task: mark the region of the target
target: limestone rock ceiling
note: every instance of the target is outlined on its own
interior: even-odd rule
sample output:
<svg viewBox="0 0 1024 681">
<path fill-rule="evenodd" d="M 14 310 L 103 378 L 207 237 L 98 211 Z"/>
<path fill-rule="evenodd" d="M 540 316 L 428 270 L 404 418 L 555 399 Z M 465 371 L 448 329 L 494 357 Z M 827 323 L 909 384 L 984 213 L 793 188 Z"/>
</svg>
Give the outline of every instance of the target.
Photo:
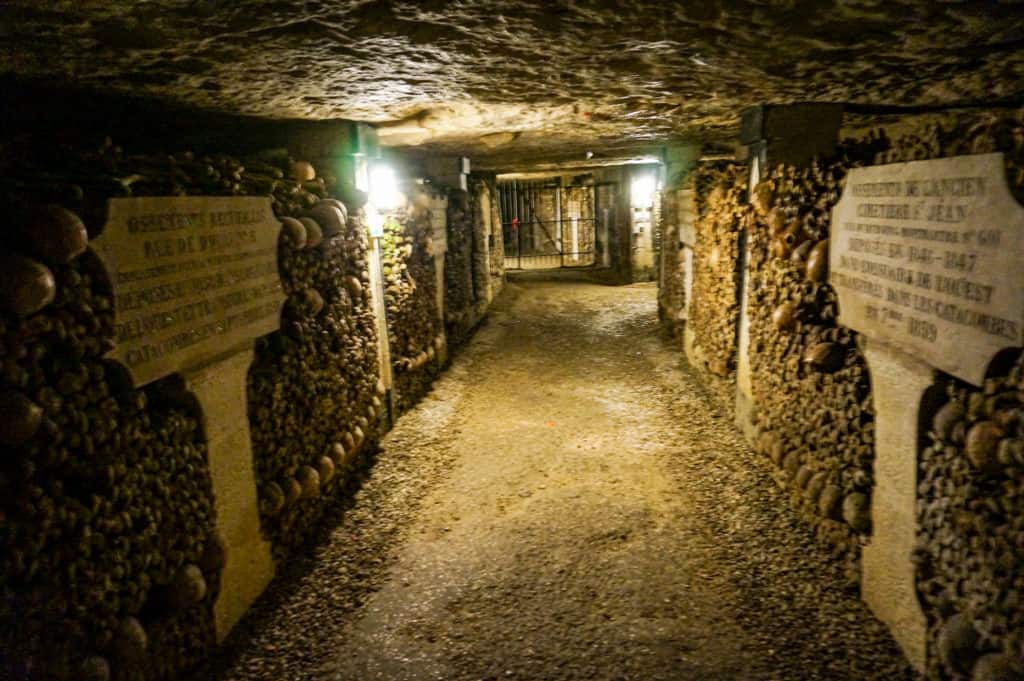
<svg viewBox="0 0 1024 681">
<path fill-rule="evenodd" d="M 729 140 L 735 133 L 738 110 L 755 103 L 815 100 L 896 105 L 937 105 L 1024 98 L 1024 5 L 1021 1 L 851 0 L 702 0 L 693 2 L 570 0 L 422 0 L 414 2 L 383 0 L 160 0 L 114 3 L 103 0 L 8 0 L 0 4 L 1 73 L 167 98 L 203 108 L 281 118 L 348 118 L 379 123 L 384 144 L 466 153 L 492 164 L 583 154 L 628 155 L 673 139 Z"/>
</svg>

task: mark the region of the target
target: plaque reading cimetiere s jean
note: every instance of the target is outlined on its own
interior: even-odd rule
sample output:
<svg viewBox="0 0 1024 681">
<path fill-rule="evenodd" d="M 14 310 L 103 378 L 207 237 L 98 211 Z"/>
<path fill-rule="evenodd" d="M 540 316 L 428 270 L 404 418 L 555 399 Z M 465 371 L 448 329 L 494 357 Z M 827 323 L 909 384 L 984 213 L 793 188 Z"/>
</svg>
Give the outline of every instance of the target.
<svg viewBox="0 0 1024 681">
<path fill-rule="evenodd" d="M 978 386 L 992 357 L 1002 349 L 1023 345 L 1024 329 L 1024 210 L 1009 192 L 1002 154 L 983 154 L 853 169 L 847 177 L 842 198 L 833 210 L 830 246 L 830 281 L 839 298 L 839 322 L 917 357 L 932 366 Z"/>
</svg>

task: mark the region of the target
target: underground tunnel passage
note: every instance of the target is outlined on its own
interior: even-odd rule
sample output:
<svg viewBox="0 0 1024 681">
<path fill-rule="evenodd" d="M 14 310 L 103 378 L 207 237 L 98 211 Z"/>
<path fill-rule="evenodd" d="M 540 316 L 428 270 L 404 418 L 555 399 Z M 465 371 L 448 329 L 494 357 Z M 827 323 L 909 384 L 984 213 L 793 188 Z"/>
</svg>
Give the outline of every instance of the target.
<svg viewBox="0 0 1024 681">
<path fill-rule="evenodd" d="M 0 678 L 16 681 L 184 681 L 424 679 L 861 680 L 1021 681 L 1024 677 L 1024 7 L 1018 2 L 628 2 L 154 0 L 119 4 L 12 0 L 1 5 L 0 187 L 9 209 L 0 261 Z"/>
</svg>

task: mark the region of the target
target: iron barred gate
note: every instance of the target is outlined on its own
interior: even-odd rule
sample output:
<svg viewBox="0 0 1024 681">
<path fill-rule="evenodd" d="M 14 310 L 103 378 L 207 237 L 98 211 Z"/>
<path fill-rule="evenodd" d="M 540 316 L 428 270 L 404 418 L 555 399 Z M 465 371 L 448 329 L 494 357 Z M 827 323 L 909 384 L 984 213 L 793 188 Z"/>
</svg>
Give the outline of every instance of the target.
<svg viewBox="0 0 1024 681">
<path fill-rule="evenodd" d="M 548 179 L 536 181 L 507 181 L 498 183 L 499 205 L 504 240 L 506 269 L 543 269 L 590 266 L 595 264 L 596 206 L 595 186 L 565 186 Z"/>
</svg>

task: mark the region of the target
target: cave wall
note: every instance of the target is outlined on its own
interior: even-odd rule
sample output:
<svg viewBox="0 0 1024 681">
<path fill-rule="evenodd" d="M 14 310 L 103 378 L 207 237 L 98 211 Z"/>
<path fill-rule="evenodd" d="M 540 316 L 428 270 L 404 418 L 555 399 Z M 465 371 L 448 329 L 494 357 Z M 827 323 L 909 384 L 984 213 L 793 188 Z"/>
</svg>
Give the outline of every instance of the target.
<svg viewBox="0 0 1024 681">
<path fill-rule="evenodd" d="M 901 135 L 891 140 L 883 130 L 860 128 L 828 157 L 798 166 L 777 163 L 762 170 L 761 181 L 747 197 L 747 174 L 741 169 L 699 169 L 694 175 L 699 216 L 694 254 L 692 308 L 685 325 L 690 361 L 707 377 L 724 403 L 738 399 L 731 372 L 740 350 L 734 343 L 741 322 L 732 293 L 742 258 L 740 231 L 745 241 L 747 267 L 742 273 L 747 298 L 744 313 L 750 334 L 746 352 L 751 388 L 750 433 L 756 454 L 821 543 L 845 564 L 849 588 L 859 588 L 862 549 L 871 543 L 876 444 L 871 372 L 861 335 L 837 323 L 838 300 L 827 280 L 830 215 L 852 167 L 998 151 L 1005 153 L 1007 182 L 1019 202 L 1024 190 L 1024 111 L 945 116 L 937 124 L 925 118 L 898 121 Z M 935 385 L 921 398 L 918 473 L 916 589 L 927 624 L 925 665 L 928 678 L 951 680 L 1020 678 L 1024 656 L 1021 607 L 1024 526 L 1021 446 L 1020 347 L 994 358 L 985 384 L 973 387 L 937 371 Z M 663 314 L 678 308 L 678 288 L 682 273 L 666 274 L 660 294 Z M 666 235 L 677 228 L 666 219 Z"/>
<path fill-rule="evenodd" d="M 386 390 L 378 371 L 376 321 L 371 304 L 365 216 L 359 212 L 347 217 L 341 232 L 317 238 L 304 227 L 316 228 L 306 220 L 288 225 L 299 237 L 281 239 L 278 264 L 287 297 L 280 330 L 258 340 L 248 383 L 248 405 L 263 529 L 281 558 L 308 540 L 319 519 L 351 480 L 361 460 L 368 456 L 382 431 Z"/>
<path fill-rule="evenodd" d="M 870 141 L 848 144 L 833 159 L 803 166 L 779 165 L 772 167 L 755 190 L 750 216 L 747 318 L 749 327 L 749 362 L 758 452 L 772 461 L 776 482 L 788 493 L 793 506 L 827 546 L 846 562 L 848 580 L 855 585 L 859 577 L 859 546 L 870 534 L 869 504 L 873 485 L 874 430 L 870 375 L 857 333 L 836 323 L 838 311 L 835 293 L 827 283 L 828 237 L 832 208 L 838 200 L 847 169 L 872 157 L 876 146 Z"/>
<path fill-rule="evenodd" d="M 696 183 L 695 170 L 701 151 L 700 145 L 676 146 L 665 148 L 664 184 L 659 194 L 659 217 L 657 224 L 659 232 L 658 255 L 658 317 L 676 343 L 681 347 L 692 295 L 693 248 L 695 240 L 695 223 L 697 211 L 694 188 Z"/>
<path fill-rule="evenodd" d="M 684 332 L 684 350 L 691 364 L 704 374 L 718 402 L 731 411 L 735 381 L 737 339 L 742 271 L 740 256 L 743 235 L 751 218 L 746 198 L 747 183 L 745 167 L 737 164 L 712 162 L 699 164 L 693 174 L 696 213 L 692 264 L 692 298 L 689 302 L 688 317 Z"/>
<path fill-rule="evenodd" d="M 468 181 L 468 191 L 454 190 L 450 192 L 446 215 L 447 243 L 444 267 L 444 314 L 447 342 L 453 348 L 463 344 L 486 313 L 489 306 L 503 286 L 504 272 L 503 242 L 496 204 L 492 199 L 496 194 L 496 185 L 493 178 L 474 176 Z"/>
<path fill-rule="evenodd" d="M 309 541 L 340 510 L 375 457 L 376 443 L 394 420 L 389 402 L 407 410 L 424 394 L 439 371 L 438 346 L 445 343 L 439 308 L 444 304 L 433 253 L 431 212 L 417 203 L 386 221 L 383 260 L 391 276 L 386 306 L 396 380 L 390 391 L 380 371 L 380 342 L 369 269 L 368 217 L 353 183 L 338 172 L 350 140 L 351 126 L 334 124 L 292 137 L 271 125 L 273 149 L 259 148 L 266 123 L 247 130 L 233 118 L 230 153 L 217 148 L 217 135 L 193 133 L 191 151 L 137 132 L 125 137 L 147 143 L 121 147 L 96 115 L 91 131 L 65 119 L 34 127 L 24 119 L 0 141 L 0 190 L 11 215 L 0 233 L 3 244 L 0 302 L 0 426 L 0 591 L 0 677 L 7 679 L 172 679 L 208 657 L 225 634 L 217 613 L 226 563 L 236 560 L 218 529 L 218 508 L 238 501 L 216 497 L 208 448 L 210 432 L 231 424 L 209 423 L 187 376 L 178 373 L 137 388 L 123 365 L 106 356 L 116 344 L 115 302 L 104 262 L 87 244 L 103 230 L 108 199 L 156 196 L 268 196 L 281 227 L 277 249 L 278 271 L 285 295 L 279 331 L 254 339 L 251 364 L 235 409 L 248 423 L 253 457 L 231 465 L 251 468 L 260 534 L 278 566 Z M 463 268 L 487 282 L 489 294 L 474 303 L 481 317 L 503 282 L 499 245 L 497 266 L 470 243 Z M 305 149 L 321 168 L 297 159 L 289 149 Z"/>
<path fill-rule="evenodd" d="M 914 556 L 918 594 L 927 620 L 927 670 L 929 677 L 947 680 L 1018 678 L 1024 676 L 1024 561 L 1024 449 L 1021 348 L 1013 348 L 991 359 L 984 384 L 975 387 L 937 371 L 935 385 L 922 399 L 918 466 L 917 545 Z M 968 116 L 907 131 L 878 156 L 878 162 L 890 163 L 997 151 L 1005 153 L 1007 184 L 1019 203 L 1024 195 L 1024 109 L 1011 113 Z"/>
<path fill-rule="evenodd" d="M 660 319 L 675 341 L 681 345 L 687 319 L 692 286 L 693 226 L 694 221 L 693 176 L 687 175 L 670 179 L 661 195 L 661 235 L 659 253 L 658 311 Z"/>
<path fill-rule="evenodd" d="M 386 216 L 381 246 L 387 324 L 394 380 L 394 399 L 399 415 L 408 410 L 429 390 L 432 382 L 440 372 L 446 349 L 446 342 L 439 298 L 439 286 L 444 286 L 443 273 L 438 273 L 444 262 L 444 257 L 435 257 L 435 249 L 443 246 L 435 243 L 435 225 L 439 225 L 440 237 L 445 235 L 447 199 L 443 192 L 435 189 L 417 188 L 411 190 L 410 203 Z"/>
</svg>

